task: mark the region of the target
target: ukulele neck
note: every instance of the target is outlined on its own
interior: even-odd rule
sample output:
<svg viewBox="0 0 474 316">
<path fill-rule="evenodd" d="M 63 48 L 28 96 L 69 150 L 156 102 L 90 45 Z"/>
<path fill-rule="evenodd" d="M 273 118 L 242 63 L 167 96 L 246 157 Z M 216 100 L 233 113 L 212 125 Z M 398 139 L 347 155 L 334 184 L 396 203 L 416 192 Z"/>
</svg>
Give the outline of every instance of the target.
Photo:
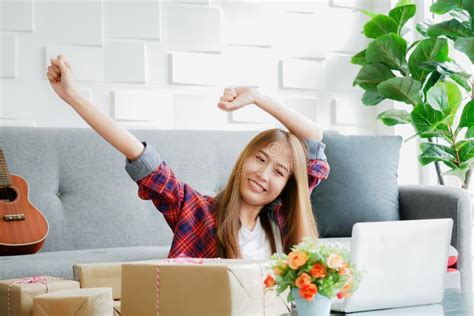
<svg viewBox="0 0 474 316">
<path fill-rule="evenodd" d="M 2 150 L 0 147 L 0 188 L 9 187 L 13 186 L 12 185 L 11 177 L 9 172 L 8 169 L 4 155 Z"/>
</svg>

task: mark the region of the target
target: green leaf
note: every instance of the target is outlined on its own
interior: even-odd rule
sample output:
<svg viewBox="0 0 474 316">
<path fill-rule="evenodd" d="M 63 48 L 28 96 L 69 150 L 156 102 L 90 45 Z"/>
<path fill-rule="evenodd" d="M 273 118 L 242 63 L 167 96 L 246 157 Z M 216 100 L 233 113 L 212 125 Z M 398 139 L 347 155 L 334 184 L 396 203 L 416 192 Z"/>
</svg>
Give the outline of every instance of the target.
<svg viewBox="0 0 474 316">
<path fill-rule="evenodd" d="M 463 140 L 458 143 L 459 145 L 459 157 L 462 163 L 463 162 L 467 162 L 474 158 L 474 140 Z"/>
<path fill-rule="evenodd" d="M 427 37 L 427 32 L 428 28 L 432 25 L 431 22 L 427 21 L 424 21 L 416 24 L 416 29 L 418 32 L 420 34 L 425 37 Z"/>
<path fill-rule="evenodd" d="M 386 65 L 391 69 L 395 69 L 400 70 L 407 72 L 408 71 L 406 62 L 405 57 L 407 49 L 407 44 L 405 40 L 401 37 L 393 33 L 389 33 L 382 36 L 376 39 L 368 45 L 366 52 L 366 58 L 369 63 L 382 63 Z"/>
<path fill-rule="evenodd" d="M 365 65 L 361 68 L 353 82 L 353 86 L 358 85 L 364 89 L 364 90 L 377 91 L 377 85 L 382 82 L 388 79 L 395 77 L 395 75 L 391 72 L 389 68 L 382 64 L 378 63 L 370 64 Z"/>
<path fill-rule="evenodd" d="M 392 17 L 398 24 L 398 28 L 396 33 L 400 35 L 400 31 L 407 21 L 413 17 L 416 13 L 416 5 L 412 4 L 407 5 L 397 6 L 396 7 L 391 10 L 390 9 L 389 16 Z"/>
<path fill-rule="evenodd" d="M 439 82 L 428 91 L 427 97 L 427 101 L 430 106 L 434 109 L 442 112 L 447 115 L 451 114 L 455 114 L 459 107 L 461 103 L 462 99 L 462 94 L 457 85 L 451 82 L 447 81 L 448 82 Z M 449 121 L 450 125 L 453 123 Z"/>
<path fill-rule="evenodd" d="M 459 127 L 469 127 L 469 128 L 474 126 L 474 100 L 469 101 L 464 107 L 460 120 Z"/>
<path fill-rule="evenodd" d="M 470 25 L 471 21 L 471 17 L 468 11 L 462 9 L 458 11 L 451 11 L 450 10 L 449 15 L 456 19 L 460 22 L 464 22 L 468 23 L 465 25 Z"/>
<path fill-rule="evenodd" d="M 465 138 L 474 138 L 474 126 L 470 127 L 469 127 L 467 131 L 466 130 Z"/>
<path fill-rule="evenodd" d="M 452 19 L 447 21 L 446 21 L 430 26 L 427 31 L 427 35 L 430 37 L 435 37 L 444 35 L 444 36 L 457 38 L 460 37 L 467 37 L 471 35 L 470 26 L 466 22 L 461 23 L 456 19 Z"/>
<path fill-rule="evenodd" d="M 368 10 L 362 9 L 356 9 L 356 11 L 358 11 L 372 18 L 376 16 L 378 14 L 376 13 Z"/>
<path fill-rule="evenodd" d="M 471 84 L 467 79 L 460 75 L 456 74 L 451 74 L 450 78 L 455 82 L 461 86 L 467 91 L 465 92 L 471 92 L 472 90 Z"/>
<path fill-rule="evenodd" d="M 466 177 L 466 173 L 467 173 L 470 167 L 468 166 L 464 166 L 466 167 L 456 168 L 453 169 L 442 173 L 442 175 L 452 175 L 456 176 L 463 182 L 465 182 Z"/>
<path fill-rule="evenodd" d="M 471 61 L 471 63 L 474 63 L 474 37 L 467 37 L 465 38 L 457 38 L 454 45 L 455 49 L 460 51 L 464 53 L 468 56 Z"/>
<path fill-rule="evenodd" d="M 419 67 L 420 68 L 429 72 L 436 71 L 442 75 L 446 77 L 448 77 L 455 73 L 465 78 L 469 78 L 471 76 L 470 75 L 466 73 L 463 68 L 454 61 L 456 60 L 452 60 L 448 61 L 442 62 L 435 61 L 431 61 L 423 62 L 418 65 Z"/>
<path fill-rule="evenodd" d="M 399 124 L 406 124 L 411 123 L 411 118 L 410 113 L 404 110 L 391 109 L 380 113 L 376 118 L 382 120 L 383 123 L 388 126 L 393 126 Z"/>
<path fill-rule="evenodd" d="M 375 39 L 383 35 L 391 32 L 396 33 L 398 28 L 398 23 L 392 18 L 385 15 L 379 14 L 374 17 L 368 22 L 364 26 L 364 33 L 366 37 Z"/>
<path fill-rule="evenodd" d="M 438 130 L 438 126 L 442 126 L 441 124 L 443 123 L 446 116 L 445 114 L 439 111 L 434 110 L 431 106 L 425 103 L 420 103 L 415 107 L 411 113 L 412 120 L 412 124 L 417 132 L 420 133 L 432 132 Z"/>
<path fill-rule="evenodd" d="M 408 104 L 416 105 L 421 102 L 421 83 L 417 81 L 410 77 L 396 77 L 387 80 L 379 84 L 377 87 L 379 94 L 387 98 L 407 103 Z"/>
<path fill-rule="evenodd" d="M 461 9 L 461 0 L 438 0 L 437 2 L 431 5 L 430 10 L 432 12 L 439 15 L 444 14 L 452 10 L 456 10 Z"/>
<path fill-rule="evenodd" d="M 384 97 L 380 95 L 377 91 L 371 91 L 367 90 L 364 94 L 362 98 L 362 103 L 367 106 L 373 106 L 378 104 L 385 99 Z"/>
<path fill-rule="evenodd" d="M 422 86 L 423 94 L 426 95 L 429 89 L 432 87 L 440 80 L 441 76 L 442 75 L 435 71 L 433 71 L 428 74 Z"/>
<path fill-rule="evenodd" d="M 439 144 L 433 143 L 420 143 L 420 149 L 422 152 L 418 158 L 421 165 L 426 165 L 434 161 L 450 161 L 455 158 L 455 154 L 451 147 Z"/>
<path fill-rule="evenodd" d="M 462 8 L 468 11 L 471 16 L 474 16 L 474 2 L 471 0 L 463 0 L 461 1 L 462 5 Z"/>
<path fill-rule="evenodd" d="M 434 61 L 443 62 L 449 60 L 448 51 L 448 44 L 447 39 L 443 38 L 429 38 L 420 42 L 411 55 L 408 62 L 409 68 L 414 79 L 418 80 L 423 82 L 427 75 L 427 71 L 420 68 L 419 65 L 424 62 Z"/>
<path fill-rule="evenodd" d="M 363 50 L 353 56 L 352 55 L 351 62 L 352 64 L 365 65 L 367 64 L 366 55 L 366 50 Z"/>
</svg>

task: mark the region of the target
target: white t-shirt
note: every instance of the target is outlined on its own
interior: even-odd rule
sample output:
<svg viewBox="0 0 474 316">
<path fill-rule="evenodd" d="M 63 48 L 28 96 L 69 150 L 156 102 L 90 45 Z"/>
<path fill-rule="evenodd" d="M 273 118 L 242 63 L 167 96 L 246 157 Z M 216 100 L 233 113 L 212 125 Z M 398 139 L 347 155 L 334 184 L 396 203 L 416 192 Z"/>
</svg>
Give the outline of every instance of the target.
<svg viewBox="0 0 474 316">
<path fill-rule="evenodd" d="M 245 259 L 270 259 L 271 255 L 272 255 L 270 243 L 260 222 L 260 217 L 257 217 L 256 225 L 252 231 L 249 230 L 242 225 L 238 235 L 240 249 L 242 258 Z"/>
</svg>

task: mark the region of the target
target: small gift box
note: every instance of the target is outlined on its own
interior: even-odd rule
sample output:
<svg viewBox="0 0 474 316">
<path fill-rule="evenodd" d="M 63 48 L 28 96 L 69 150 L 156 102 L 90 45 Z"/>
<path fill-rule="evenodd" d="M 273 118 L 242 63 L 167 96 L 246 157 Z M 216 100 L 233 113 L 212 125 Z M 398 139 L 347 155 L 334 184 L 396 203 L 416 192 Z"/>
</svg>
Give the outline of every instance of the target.
<svg viewBox="0 0 474 316">
<path fill-rule="evenodd" d="M 33 309 L 33 300 L 35 296 L 60 290 L 75 288 L 79 288 L 79 282 L 46 276 L 36 276 L 32 277 L 18 279 L 0 280 L 0 316 L 30 316 Z"/>
<path fill-rule="evenodd" d="M 122 262 L 111 262 L 109 263 L 99 263 L 77 264 L 73 266 L 74 279 L 80 281 L 80 288 L 103 287 L 112 287 L 113 299 L 121 299 L 121 270 Z"/>
<path fill-rule="evenodd" d="M 273 293 L 266 293 L 263 282 L 269 262 L 223 259 L 170 259 L 142 262 L 126 263 L 122 264 L 122 287 L 121 312 L 123 316 L 134 315 L 156 315 L 165 316 L 178 315 L 182 316 L 209 315 L 229 316 L 266 315 L 284 314 L 289 312 L 288 306 Z M 267 299 L 270 304 L 265 304 Z"/>
<path fill-rule="evenodd" d="M 113 316 L 113 308 L 112 289 L 107 287 L 108 288 L 92 288 L 80 289 L 64 290 L 46 294 L 40 295 L 34 298 L 33 312 L 33 316 Z"/>
</svg>

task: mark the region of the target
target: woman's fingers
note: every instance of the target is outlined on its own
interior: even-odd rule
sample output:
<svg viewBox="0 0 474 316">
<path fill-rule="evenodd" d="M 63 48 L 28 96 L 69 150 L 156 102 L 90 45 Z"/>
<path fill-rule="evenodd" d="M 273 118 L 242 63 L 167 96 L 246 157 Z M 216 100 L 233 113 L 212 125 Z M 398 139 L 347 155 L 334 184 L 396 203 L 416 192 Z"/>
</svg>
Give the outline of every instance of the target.
<svg viewBox="0 0 474 316">
<path fill-rule="evenodd" d="M 220 99 L 222 101 L 233 101 L 234 99 L 234 97 L 227 95 L 223 95 L 225 96 L 221 96 Z"/>
<path fill-rule="evenodd" d="M 51 66 L 49 66 L 48 69 L 48 74 L 50 74 L 54 79 L 59 80 L 60 77 L 60 73 L 59 75 L 55 70 L 54 71 L 52 66 Z"/>
</svg>

